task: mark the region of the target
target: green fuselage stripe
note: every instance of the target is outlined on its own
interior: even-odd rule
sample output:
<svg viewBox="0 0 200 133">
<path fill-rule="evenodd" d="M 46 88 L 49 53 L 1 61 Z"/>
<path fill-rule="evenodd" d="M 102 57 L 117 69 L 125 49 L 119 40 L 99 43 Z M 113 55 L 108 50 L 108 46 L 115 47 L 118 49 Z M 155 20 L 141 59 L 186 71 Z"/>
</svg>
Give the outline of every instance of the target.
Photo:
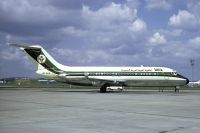
<svg viewBox="0 0 200 133">
<path fill-rule="evenodd" d="M 66 72 L 66 75 L 69 76 L 167 76 L 176 77 L 176 75 L 175 75 L 170 72 L 101 72 L 97 71 L 99 72 Z"/>
</svg>

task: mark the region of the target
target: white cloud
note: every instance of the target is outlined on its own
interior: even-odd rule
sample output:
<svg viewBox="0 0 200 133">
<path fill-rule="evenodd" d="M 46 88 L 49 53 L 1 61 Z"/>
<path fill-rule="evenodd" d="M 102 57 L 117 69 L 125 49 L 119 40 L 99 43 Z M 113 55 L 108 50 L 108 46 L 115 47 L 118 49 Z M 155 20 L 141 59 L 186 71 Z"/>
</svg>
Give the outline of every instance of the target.
<svg viewBox="0 0 200 133">
<path fill-rule="evenodd" d="M 146 27 L 147 27 L 145 22 L 143 20 L 139 19 L 138 19 L 136 20 L 135 20 L 129 28 L 129 30 L 133 31 L 134 32 L 142 31 L 146 29 Z"/>
<path fill-rule="evenodd" d="M 98 64 L 103 62 L 107 62 L 109 63 L 111 57 L 110 53 L 106 52 L 105 50 L 97 49 L 91 49 L 85 50 L 81 52 L 79 50 L 73 49 L 53 48 L 51 51 L 52 54 L 55 59 L 59 57 L 59 58 L 58 62 L 60 59 L 65 62 L 60 62 L 61 64 L 72 65 L 71 63 L 75 64 L 76 65 L 86 65 L 88 64 L 93 65 Z"/>
<path fill-rule="evenodd" d="M 126 0 L 127 4 L 126 5 L 131 8 L 135 9 L 136 8 L 140 5 L 140 0 Z"/>
<path fill-rule="evenodd" d="M 170 34 L 171 35 L 175 37 L 177 37 L 181 35 L 183 31 L 179 29 L 175 29 L 171 31 Z"/>
<path fill-rule="evenodd" d="M 200 50 L 200 36 L 196 37 L 195 37 L 185 41 L 180 40 L 178 41 L 171 40 L 167 43 L 170 45 L 164 45 L 164 47 L 162 47 L 165 52 L 165 56 L 166 54 L 170 59 L 171 57 L 176 58 L 181 60 L 179 61 L 184 61 L 188 60 L 192 58 L 199 58 L 200 56 L 199 52 Z"/>
<path fill-rule="evenodd" d="M 67 49 L 54 48 L 52 49 L 52 53 L 54 53 L 56 55 L 68 57 L 71 57 L 73 55 L 73 51 L 68 49 Z"/>
<path fill-rule="evenodd" d="M 189 0 L 191 1 L 188 1 L 187 6 L 188 10 L 197 16 L 199 16 L 200 18 L 200 13 L 199 15 L 200 9 L 200 1 L 196 0 L 197 1 L 193 0 Z"/>
<path fill-rule="evenodd" d="M 148 42 L 155 45 L 159 44 L 163 44 L 166 43 L 166 40 L 164 35 L 162 35 L 158 32 L 154 33 L 155 34 L 151 37 L 150 37 L 148 41 L 150 41 Z"/>
<path fill-rule="evenodd" d="M 89 7 L 85 6 L 83 6 L 83 13 L 86 15 L 90 15 L 94 17 L 94 19 L 98 19 L 110 21 L 121 20 L 130 20 L 134 19 L 137 15 L 137 10 L 134 10 L 132 13 L 132 10 L 125 5 L 112 3 L 110 5 L 99 9 L 100 10 L 94 11 L 90 10 Z"/>
<path fill-rule="evenodd" d="M 15 1 L 11 0 L 12 1 L 1 1 L 0 7 L 3 12 L 9 14 L 10 18 L 16 20 L 20 21 L 18 22 L 23 22 L 23 21 L 27 22 L 31 22 L 32 21 L 36 22 L 35 19 L 41 18 L 38 20 L 42 21 L 51 20 L 55 19 L 57 13 L 58 13 L 53 7 L 46 4 L 47 3 L 43 3 L 37 4 L 37 3 L 33 1 L 23 0 L 19 1 Z M 45 7 L 43 6 L 44 4 L 45 6 Z M 53 13 L 52 11 L 53 9 Z"/>
<path fill-rule="evenodd" d="M 170 1 L 164 0 L 146 0 L 146 8 L 149 9 L 163 9 L 167 10 L 171 8 L 172 5 L 170 5 L 172 4 L 168 2 Z"/>
<path fill-rule="evenodd" d="M 109 29 L 113 27 L 115 27 L 115 25 L 123 25 L 123 24 L 132 22 L 137 16 L 137 11 L 138 10 L 134 9 L 133 10 L 126 5 L 120 4 L 111 3 L 111 4 L 105 7 L 100 8 L 100 9 L 95 11 L 91 10 L 88 6 L 83 6 L 82 11 L 82 16 L 88 25 L 88 27 L 92 28 L 103 29 Z"/>
<path fill-rule="evenodd" d="M 12 35 L 15 34 L 26 36 L 30 35 L 39 36 L 43 36 L 43 34 L 47 34 L 53 30 L 65 27 L 70 25 L 71 26 L 81 27 L 80 20 L 80 11 L 82 10 L 78 10 L 62 9 L 57 8 L 53 5 L 51 5 L 49 0 L 43 0 L 39 2 L 37 2 L 33 0 L 22 0 L 18 1 L 12 0 L 1 0 L 0 3 L 0 17 L 2 21 L 0 22 L 0 26 L 1 30 Z"/>
<path fill-rule="evenodd" d="M 191 57 L 189 58 L 195 58 L 199 59 L 200 57 L 200 51 L 199 53 L 200 49 L 200 36 L 196 36 L 198 37 L 195 37 L 191 39 L 187 42 L 190 44 L 186 47 L 188 47 L 186 51 L 189 51 L 187 50 L 192 51 L 190 54 L 187 54 Z"/>
<path fill-rule="evenodd" d="M 193 38 L 189 40 L 189 43 L 194 46 L 196 47 L 194 48 L 198 48 L 200 51 L 200 36 Z"/>
<path fill-rule="evenodd" d="M 176 27 L 174 28 L 189 29 L 194 29 L 200 24 L 199 20 L 195 15 L 191 13 L 186 10 L 179 10 L 178 14 L 176 16 L 174 13 L 174 15 L 170 17 L 168 24 L 171 26 Z"/>
<path fill-rule="evenodd" d="M 88 32 L 80 29 L 76 29 L 76 27 L 71 26 L 67 26 L 65 27 L 64 27 L 56 31 L 62 35 L 64 36 L 62 37 L 69 36 L 82 37 L 83 36 Z"/>
<path fill-rule="evenodd" d="M 18 49 L 10 48 L 8 49 L 4 49 L 0 51 L 0 59 L 7 60 L 19 60 L 21 56 L 21 54 L 19 50 Z"/>
</svg>

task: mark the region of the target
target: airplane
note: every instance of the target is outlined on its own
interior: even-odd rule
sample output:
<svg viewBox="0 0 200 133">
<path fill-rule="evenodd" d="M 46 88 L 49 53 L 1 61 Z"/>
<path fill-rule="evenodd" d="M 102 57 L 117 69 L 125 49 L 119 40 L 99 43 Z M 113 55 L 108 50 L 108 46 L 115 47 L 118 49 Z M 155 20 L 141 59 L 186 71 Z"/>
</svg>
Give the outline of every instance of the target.
<svg viewBox="0 0 200 133">
<path fill-rule="evenodd" d="M 165 67 L 143 67 L 145 66 L 137 67 L 78 67 L 66 66 L 59 63 L 50 55 L 44 50 L 42 46 L 38 45 L 18 44 L 9 44 L 16 47 L 17 47 L 26 53 L 37 67 L 36 73 L 48 79 L 52 79 L 60 82 L 64 82 L 68 84 L 86 86 L 100 86 L 100 93 L 106 93 L 108 87 L 114 86 L 125 87 L 175 87 L 175 92 L 179 90 L 180 86 L 183 86 L 189 83 L 189 79 L 179 74 L 175 70 Z"/>
<path fill-rule="evenodd" d="M 195 82 L 190 82 L 189 81 L 188 86 L 193 87 L 195 87 L 200 86 L 200 80 Z"/>
</svg>

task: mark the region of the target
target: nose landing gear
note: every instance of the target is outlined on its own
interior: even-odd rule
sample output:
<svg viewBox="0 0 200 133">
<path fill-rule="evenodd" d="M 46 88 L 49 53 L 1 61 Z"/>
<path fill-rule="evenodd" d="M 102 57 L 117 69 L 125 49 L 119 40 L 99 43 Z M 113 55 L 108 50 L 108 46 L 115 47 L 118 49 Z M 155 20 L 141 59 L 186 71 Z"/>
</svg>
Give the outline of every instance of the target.
<svg viewBox="0 0 200 133">
<path fill-rule="evenodd" d="M 180 88 L 180 86 L 176 86 L 175 88 L 175 92 L 179 92 Z"/>
</svg>

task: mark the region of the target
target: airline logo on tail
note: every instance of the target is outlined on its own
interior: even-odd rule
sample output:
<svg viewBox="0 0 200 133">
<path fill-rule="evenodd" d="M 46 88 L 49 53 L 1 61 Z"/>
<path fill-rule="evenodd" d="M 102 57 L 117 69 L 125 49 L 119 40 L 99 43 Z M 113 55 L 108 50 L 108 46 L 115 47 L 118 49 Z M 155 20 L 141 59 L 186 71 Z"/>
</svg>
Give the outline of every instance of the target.
<svg viewBox="0 0 200 133">
<path fill-rule="evenodd" d="M 41 46 L 37 45 L 30 45 L 32 46 L 17 44 L 10 44 L 10 45 L 18 47 L 22 50 L 26 52 L 29 56 L 39 64 L 49 71 L 50 71 L 56 74 L 61 74 L 59 73 L 63 72 L 60 68 L 60 67 L 64 66 L 60 64 L 53 59 Z"/>
<path fill-rule="evenodd" d="M 46 59 L 46 57 L 42 54 L 40 54 L 37 58 L 38 63 L 42 64 L 45 63 Z"/>
</svg>

